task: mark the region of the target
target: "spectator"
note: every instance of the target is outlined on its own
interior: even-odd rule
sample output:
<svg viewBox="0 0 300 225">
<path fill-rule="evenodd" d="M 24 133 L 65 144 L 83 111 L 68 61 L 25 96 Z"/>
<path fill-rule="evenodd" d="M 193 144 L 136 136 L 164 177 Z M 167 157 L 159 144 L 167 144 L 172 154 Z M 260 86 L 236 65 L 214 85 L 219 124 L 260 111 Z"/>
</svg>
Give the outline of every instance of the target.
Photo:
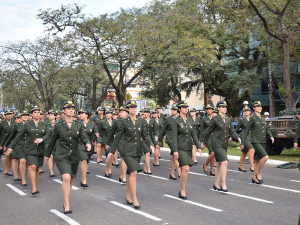
<svg viewBox="0 0 300 225">
<path fill-rule="evenodd" d="M 244 105 L 242 111 L 241 109 L 239 118 L 241 118 L 245 117 L 244 110 L 247 105 L 249 108 L 249 102 L 248 101 L 244 101 L 243 104 Z"/>
<path fill-rule="evenodd" d="M 208 105 L 211 105 L 213 108 L 214 106 L 212 99 L 212 96 L 209 96 L 208 99 Z"/>
<path fill-rule="evenodd" d="M 266 112 L 264 114 L 265 120 L 269 120 L 270 119 L 269 114 L 270 113 Z"/>
</svg>

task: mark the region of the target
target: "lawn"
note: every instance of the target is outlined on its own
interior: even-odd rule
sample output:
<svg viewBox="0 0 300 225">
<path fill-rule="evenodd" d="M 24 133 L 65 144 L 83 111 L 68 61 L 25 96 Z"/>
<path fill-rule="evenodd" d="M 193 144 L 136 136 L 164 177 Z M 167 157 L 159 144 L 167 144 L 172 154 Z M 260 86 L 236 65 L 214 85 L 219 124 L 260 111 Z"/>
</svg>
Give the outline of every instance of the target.
<svg viewBox="0 0 300 225">
<path fill-rule="evenodd" d="M 291 149 L 287 150 L 283 150 L 281 154 L 279 155 L 275 155 L 269 156 L 269 159 L 284 161 L 291 162 L 299 162 L 300 148 L 299 148 L 295 151 L 294 151 Z M 227 153 L 228 155 L 241 156 L 242 153 L 240 149 L 237 148 L 240 147 L 239 143 L 234 142 L 230 142 L 232 143 L 229 143 L 229 148 L 228 146 Z M 206 148 L 204 148 L 203 152 L 206 153 L 208 153 L 208 149 Z M 168 149 L 168 145 L 164 142 L 163 143 L 163 147 L 167 147 Z"/>
</svg>

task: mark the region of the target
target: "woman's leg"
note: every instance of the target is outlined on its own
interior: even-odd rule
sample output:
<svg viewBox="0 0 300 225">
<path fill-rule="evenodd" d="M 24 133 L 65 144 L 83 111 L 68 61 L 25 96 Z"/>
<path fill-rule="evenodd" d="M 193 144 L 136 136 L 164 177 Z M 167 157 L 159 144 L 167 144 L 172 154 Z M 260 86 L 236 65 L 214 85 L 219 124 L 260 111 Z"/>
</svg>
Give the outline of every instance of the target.
<svg viewBox="0 0 300 225">
<path fill-rule="evenodd" d="M 177 169 L 178 174 L 179 178 L 181 174 L 181 167 L 180 169 L 178 160 L 175 160 L 175 165 Z"/>
<path fill-rule="evenodd" d="M 254 159 L 254 149 L 252 148 L 253 149 L 249 149 L 248 154 L 249 152 L 248 157 L 250 165 L 250 169 L 253 170 L 254 170 L 254 163 L 253 165 Z"/>
<path fill-rule="evenodd" d="M 214 170 L 213 170 L 215 162 L 215 156 L 213 151 L 210 155 L 212 155 L 213 156 L 210 162 L 210 169 L 212 174 L 214 174 Z"/>
<path fill-rule="evenodd" d="M 100 155 L 101 144 L 100 143 L 96 143 L 95 146 L 95 151 L 97 155 L 97 162 L 103 161 L 102 160 L 102 155 Z"/>
<path fill-rule="evenodd" d="M 215 187 L 220 188 L 219 184 L 220 176 L 221 162 L 217 162 L 217 167 L 215 173 L 215 179 L 214 183 Z"/>
<path fill-rule="evenodd" d="M 171 177 L 175 177 L 175 173 L 174 175 L 175 171 L 175 162 L 174 155 L 172 155 L 171 158 L 171 174 L 170 172 Z"/>
<path fill-rule="evenodd" d="M 100 142 L 100 156 L 99 156 L 101 160 L 99 161 L 102 161 L 103 151 L 104 153 L 104 148 L 102 144 Z"/>
<path fill-rule="evenodd" d="M 131 183 L 130 182 L 131 178 L 130 180 L 131 174 L 128 175 L 127 190 L 126 197 L 125 197 L 128 202 L 132 202 L 131 197 L 131 185 L 130 187 Z"/>
<path fill-rule="evenodd" d="M 26 178 L 27 172 L 26 174 L 27 166 L 26 159 L 22 158 L 21 160 L 20 158 L 20 171 L 22 180 L 22 184 L 26 184 Z"/>
<path fill-rule="evenodd" d="M 29 165 L 29 177 L 31 182 L 32 188 L 32 192 L 36 192 L 37 190 L 36 184 L 37 178 L 37 174 L 40 174 L 35 172 L 39 170 L 37 166 L 35 165 Z"/>
<path fill-rule="evenodd" d="M 136 183 L 137 171 L 133 171 L 135 172 L 130 173 L 130 175 L 128 179 L 128 183 L 130 183 L 130 189 L 132 197 L 133 204 L 134 206 L 138 206 L 139 204 L 138 200 L 137 199 L 136 192 L 136 188 L 137 184 Z"/>
<path fill-rule="evenodd" d="M 81 182 L 82 184 L 86 184 L 87 183 L 86 178 L 86 176 L 88 168 L 87 160 L 83 160 L 81 163 L 81 174 L 82 172 L 81 177 Z"/>
<path fill-rule="evenodd" d="M 3 173 L 7 173 L 10 174 L 11 163 L 12 159 L 11 160 L 11 155 L 7 155 L 5 154 L 4 162 L 5 166 L 5 172 Z"/>
<path fill-rule="evenodd" d="M 53 168 L 54 170 L 54 159 L 52 154 L 49 159 L 48 164 L 50 175 L 54 175 Z"/>
<path fill-rule="evenodd" d="M 108 175 L 112 173 L 111 170 L 113 159 L 113 157 L 110 157 L 106 163 L 105 172 L 106 175 Z"/>
<path fill-rule="evenodd" d="M 197 148 L 196 150 L 196 145 L 192 145 L 193 149 L 192 147 L 192 160 L 195 162 L 197 162 L 196 156 L 196 152 Z"/>
<path fill-rule="evenodd" d="M 213 165 L 210 166 L 214 167 L 214 152 L 211 152 L 208 157 L 205 164 L 204 165 L 204 170 L 206 171 L 209 169 L 207 168 L 209 163 L 211 163 L 211 161 L 213 161 Z"/>
<path fill-rule="evenodd" d="M 227 160 L 222 162 L 221 163 L 220 174 L 222 185 L 222 189 L 225 189 L 223 190 L 227 189 L 226 182 L 226 178 L 227 170 L 228 162 Z"/>
<path fill-rule="evenodd" d="M 151 173 L 150 164 L 150 153 L 149 152 L 145 154 L 144 157 L 145 164 L 144 165 L 144 171 L 149 173 L 150 171 Z"/>
<path fill-rule="evenodd" d="M 62 189 L 64 200 L 64 205 L 65 211 L 69 211 L 70 210 L 69 201 L 71 191 L 72 187 L 71 176 L 70 174 L 63 174 L 62 177 L 63 181 L 62 182 Z"/>
<path fill-rule="evenodd" d="M 126 172 L 127 166 L 124 160 L 123 159 L 122 157 L 121 164 L 120 173 L 120 177 L 124 183 L 126 180 Z"/>
<path fill-rule="evenodd" d="M 118 160 L 118 151 L 117 149 L 113 157 L 114 161 L 113 161 L 115 165 L 119 165 Z"/>
<path fill-rule="evenodd" d="M 18 174 L 19 160 L 17 159 L 13 159 L 12 170 L 13 168 L 14 179 L 18 179 L 18 177 L 19 179 Z"/>
<path fill-rule="evenodd" d="M 159 160 L 160 150 L 160 146 L 156 145 L 155 147 L 154 158 L 154 163 L 155 165 L 159 165 Z"/>
<path fill-rule="evenodd" d="M 181 168 L 180 183 L 180 188 L 181 194 L 182 196 L 186 196 L 185 187 L 187 179 L 190 166 L 188 165 L 183 166 Z"/>
<path fill-rule="evenodd" d="M 262 170 L 265 164 L 268 159 L 268 156 L 264 156 L 260 161 L 258 165 L 257 171 L 256 175 L 257 173 L 257 177 L 260 181 L 262 179 L 261 172 L 262 174 Z"/>
<path fill-rule="evenodd" d="M 240 158 L 240 163 L 239 168 L 242 170 L 244 170 L 243 166 L 247 155 L 248 151 L 244 151 L 243 153 L 242 151 L 242 154 Z"/>
</svg>

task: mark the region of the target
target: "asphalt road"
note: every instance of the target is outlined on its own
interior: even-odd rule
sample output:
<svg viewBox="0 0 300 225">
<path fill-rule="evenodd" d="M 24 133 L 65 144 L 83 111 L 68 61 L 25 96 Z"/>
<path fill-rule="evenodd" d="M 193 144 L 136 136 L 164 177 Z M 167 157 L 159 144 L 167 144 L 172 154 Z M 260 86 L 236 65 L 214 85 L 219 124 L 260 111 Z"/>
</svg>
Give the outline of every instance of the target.
<svg viewBox="0 0 300 225">
<path fill-rule="evenodd" d="M 126 185 L 118 184 L 119 168 L 112 166 L 112 179 L 104 179 L 105 164 L 97 164 L 93 160 L 89 165 L 90 174 L 87 178 L 88 188 L 81 188 L 79 183 L 81 174 L 79 167 L 79 173 L 73 183 L 74 189 L 71 194 L 70 207 L 74 213 L 67 215 L 63 215 L 63 198 L 60 184 L 50 177 L 48 168 L 44 167 L 45 173 L 40 176 L 38 182 L 39 195 L 31 196 L 31 185 L 27 176 L 27 187 L 23 187 L 11 177 L 3 175 L 4 167 L 3 160 L 0 166 L 1 171 L 0 176 L 0 208 L 0 224 L 21 224 L 28 225 L 37 224 L 41 225 L 58 224 L 80 224 L 84 225 L 88 224 L 196 224 L 241 224 L 245 225 L 262 224 L 298 224 L 300 209 L 300 172 L 296 169 L 287 170 L 274 168 L 271 164 L 265 166 L 263 172 L 264 185 L 260 186 L 251 184 L 252 174 L 249 170 L 249 165 L 245 165 L 247 173 L 238 172 L 238 161 L 230 160 L 228 168 L 227 179 L 228 194 L 212 191 L 214 177 L 204 175 L 202 167 L 207 157 L 197 157 L 199 164 L 191 167 L 186 186 L 188 201 L 178 199 L 179 181 L 168 180 L 170 173 L 170 156 L 168 152 L 161 151 L 161 156 L 160 167 L 151 167 L 153 176 L 139 174 L 137 178 L 137 196 L 142 210 L 136 210 L 125 202 Z M 56 179 L 60 180 L 60 175 L 56 167 L 55 169 Z"/>
</svg>

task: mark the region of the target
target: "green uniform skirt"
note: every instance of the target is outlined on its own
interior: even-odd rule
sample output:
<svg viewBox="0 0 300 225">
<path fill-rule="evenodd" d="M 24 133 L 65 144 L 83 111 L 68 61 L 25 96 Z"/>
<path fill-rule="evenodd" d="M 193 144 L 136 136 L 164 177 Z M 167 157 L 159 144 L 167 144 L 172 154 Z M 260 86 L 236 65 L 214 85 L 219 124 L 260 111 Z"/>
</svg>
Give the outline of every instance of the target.
<svg viewBox="0 0 300 225">
<path fill-rule="evenodd" d="M 251 142 L 251 141 L 246 141 L 244 147 L 244 149 L 240 151 L 245 152 L 246 152 L 251 149 L 255 149 L 254 148 Z"/>
<path fill-rule="evenodd" d="M 212 147 L 211 144 L 211 138 L 207 141 L 206 146 L 208 148 L 209 152 L 210 155 L 213 151 L 214 152 Z"/>
<path fill-rule="evenodd" d="M 79 153 L 81 161 L 82 161 L 86 160 L 87 162 L 88 164 L 90 160 L 90 159 L 93 154 L 94 151 L 92 150 L 88 152 L 88 151 L 83 150 L 79 150 Z"/>
<path fill-rule="evenodd" d="M 172 144 L 173 143 L 168 143 L 166 142 L 168 145 L 171 151 L 170 150 L 170 155 L 173 155 L 174 153 L 175 152 L 171 149 L 173 149 Z"/>
<path fill-rule="evenodd" d="M 266 156 L 267 156 L 267 154 L 265 150 L 265 144 L 260 144 L 254 143 L 252 144 L 255 150 L 254 159 L 256 160 L 261 159 Z"/>
<path fill-rule="evenodd" d="M 187 165 L 191 166 L 190 167 L 194 165 L 194 161 L 192 159 L 192 150 L 184 151 L 178 150 L 179 158 L 178 157 L 179 167 L 181 167 Z"/>
<path fill-rule="evenodd" d="M 139 163 L 140 163 L 141 156 L 136 157 L 128 156 L 123 156 L 123 159 L 127 166 L 127 174 L 129 174 L 136 171 L 139 172 L 143 171 L 142 170 L 142 168 Z"/>
<path fill-rule="evenodd" d="M 64 161 L 60 161 L 56 160 L 55 162 L 58 169 L 62 176 L 64 174 L 69 174 L 73 177 L 76 178 L 76 175 L 78 170 L 79 162 L 78 162 L 71 164 L 71 162 Z"/>
<path fill-rule="evenodd" d="M 17 154 L 15 150 L 14 149 L 10 155 L 12 159 L 18 159 L 18 158 Z"/>
<path fill-rule="evenodd" d="M 101 143 L 102 142 L 102 138 L 103 137 L 99 136 L 96 141 L 96 143 Z"/>
<path fill-rule="evenodd" d="M 45 155 L 27 155 L 26 158 L 26 160 L 29 166 L 31 165 L 35 165 L 35 166 L 39 167 L 43 166 L 44 156 Z"/>
<path fill-rule="evenodd" d="M 218 162 L 228 161 L 227 154 L 227 148 L 217 147 L 213 147 L 213 149 L 217 163 Z"/>
</svg>

